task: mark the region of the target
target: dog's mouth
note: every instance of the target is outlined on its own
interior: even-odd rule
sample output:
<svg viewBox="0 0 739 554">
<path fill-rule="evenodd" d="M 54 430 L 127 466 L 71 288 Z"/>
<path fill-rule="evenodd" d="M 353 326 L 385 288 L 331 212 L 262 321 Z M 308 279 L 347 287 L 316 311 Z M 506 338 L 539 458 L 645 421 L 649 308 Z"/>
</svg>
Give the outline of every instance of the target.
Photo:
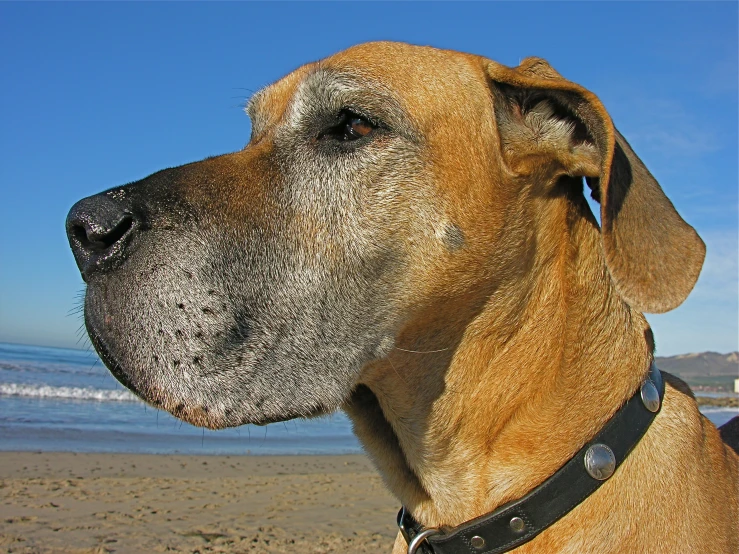
<svg viewBox="0 0 739 554">
<path fill-rule="evenodd" d="M 136 388 L 131 380 L 118 362 L 111 353 L 105 342 L 96 330 L 87 317 L 85 317 L 85 324 L 87 332 L 92 344 L 101 360 L 115 378 L 121 384 L 141 399 L 148 402 L 145 396 Z"/>
</svg>

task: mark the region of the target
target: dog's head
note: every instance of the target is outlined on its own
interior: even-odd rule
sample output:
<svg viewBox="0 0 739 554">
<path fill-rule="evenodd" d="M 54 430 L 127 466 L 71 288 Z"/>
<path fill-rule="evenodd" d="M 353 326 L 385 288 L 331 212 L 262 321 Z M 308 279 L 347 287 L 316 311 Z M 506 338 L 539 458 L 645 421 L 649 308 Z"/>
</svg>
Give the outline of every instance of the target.
<svg viewBox="0 0 739 554">
<path fill-rule="evenodd" d="M 115 376 L 145 400 L 195 424 L 216 428 L 308 416 L 335 410 L 351 395 L 366 365 L 389 354 L 402 330 L 440 303 L 457 301 L 469 294 L 483 299 L 496 284 L 521 278 L 550 197 L 583 204 L 582 177 L 588 178 L 601 202 L 603 258 L 618 293 L 637 310 L 665 311 L 681 303 L 696 281 L 705 250 L 698 236 L 678 215 L 657 184 L 613 126 L 597 97 L 560 77 L 543 60 L 527 59 L 517 68 L 505 67 L 480 57 L 401 44 L 375 43 L 362 45 L 301 68 L 256 94 L 249 103 L 253 137 L 243 150 L 156 173 L 142 180 L 84 199 L 73 207 L 66 222 L 70 242 L 87 287 L 84 319 L 93 344 Z"/>
</svg>

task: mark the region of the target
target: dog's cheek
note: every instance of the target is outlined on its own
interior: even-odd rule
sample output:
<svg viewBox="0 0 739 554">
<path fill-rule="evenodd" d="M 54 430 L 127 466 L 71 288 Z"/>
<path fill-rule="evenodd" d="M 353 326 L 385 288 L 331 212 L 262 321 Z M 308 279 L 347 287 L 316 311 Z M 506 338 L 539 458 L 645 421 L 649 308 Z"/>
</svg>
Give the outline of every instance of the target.
<svg viewBox="0 0 739 554">
<path fill-rule="evenodd" d="M 350 392 L 360 367 L 367 361 L 387 351 L 391 342 L 386 324 L 391 319 L 379 294 L 390 286 L 385 280 L 387 261 L 375 260 L 356 267 L 326 262 L 326 257 L 306 258 L 305 247 L 283 235 L 281 242 L 259 240 L 259 231 L 237 233 L 212 230 L 153 235 L 131 261 L 101 282 L 91 284 L 87 305 L 88 318 L 115 364 L 107 363 L 122 382 L 150 402 L 194 424 L 217 427 L 306 416 L 336 410 Z"/>
</svg>

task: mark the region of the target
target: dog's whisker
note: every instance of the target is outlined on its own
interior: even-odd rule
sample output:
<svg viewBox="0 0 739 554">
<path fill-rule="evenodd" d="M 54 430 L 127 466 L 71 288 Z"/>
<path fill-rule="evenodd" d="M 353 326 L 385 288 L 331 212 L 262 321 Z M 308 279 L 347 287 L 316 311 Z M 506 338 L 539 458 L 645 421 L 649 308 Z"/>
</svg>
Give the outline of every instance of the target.
<svg viewBox="0 0 739 554">
<path fill-rule="evenodd" d="M 394 365 L 389 357 L 388 356 L 388 361 L 396 374 L 407 386 L 408 384 L 408 383 L 405 379 L 398 371 Z"/>
<path fill-rule="evenodd" d="M 418 350 L 414 350 L 406 349 L 398 347 L 394 347 L 394 349 L 401 351 L 410 353 L 425 354 L 438 353 L 448 351 L 450 350 L 450 348 L 446 348 L 435 350 L 422 351 Z"/>
</svg>

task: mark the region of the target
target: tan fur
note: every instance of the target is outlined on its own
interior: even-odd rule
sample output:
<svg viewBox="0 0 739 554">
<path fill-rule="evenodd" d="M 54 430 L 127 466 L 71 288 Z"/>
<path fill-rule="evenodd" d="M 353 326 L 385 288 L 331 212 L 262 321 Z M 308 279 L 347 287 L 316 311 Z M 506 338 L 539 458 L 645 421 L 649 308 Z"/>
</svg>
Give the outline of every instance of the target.
<svg viewBox="0 0 739 554">
<path fill-rule="evenodd" d="M 525 62 L 519 72 L 461 54 L 383 44 L 361 45 L 324 63 L 356 71 L 394 90 L 416 122 L 433 155 L 433 182 L 446 215 L 463 230 L 468 246 L 435 262 L 421 261 L 410 294 L 417 305 L 390 356 L 365 368 L 361 379 L 377 400 L 355 399 L 346 407 L 359 435 L 391 490 L 419 521 L 428 526 L 454 526 L 523 495 L 550 476 L 594 434 L 636 389 L 645 375 L 654 351 L 646 319 L 622 298 L 617 280 L 628 278 L 631 264 L 649 260 L 606 261 L 601 234 L 582 199 L 551 194 L 556 176 L 565 174 L 608 177 L 612 160 L 595 159 L 613 150 L 617 135 L 595 96 L 559 78 L 543 61 Z M 520 552 L 735 552 L 739 548 L 738 457 L 723 445 L 715 428 L 702 417 L 681 383 L 669 377 L 664 407 L 650 430 L 619 471 L 598 492 L 532 542 L 520 548 Z M 567 152 L 560 146 L 570 126 L 536 121 L 531 113 L 524 125 L 541 139 L 539 148 L 525 150 L 529 137 L 506 135 L 502 141 L 490 98 L 481 94 L 488 78 L 503 79 L 516 86 L 537 86 L 578 92 L 602 120 L 603 144 L 579 145 Z M 670 280 L 663 288 L 691 289 L 698 272 L 680 267 Z M 703 252 L 700 240 L 688 242 L 699 261 L 688 255 L 683 263 L 701 266 Z M 661 240 L 670 241 L 669 232 L 692 233 L 669 221 L 659 227 Z M 672 307 L 688 293 L 668 291 L 662 301 Z M 629 233 L 651 235 L 649 217 Z M 647 297 L 649 283 L 626 284 Z M 411 78 L 406 63 L 392 61 L 414 56 Z M 604 225 L 611 226 L 619 214 L 605 213 Z M 394 552 L 404 552 L 405 542 L 399 537 Z M 544 78 L 532 76 L 537 65 Z M 635 206 L 647 212 L 658 206 Z"/>
</svg>

